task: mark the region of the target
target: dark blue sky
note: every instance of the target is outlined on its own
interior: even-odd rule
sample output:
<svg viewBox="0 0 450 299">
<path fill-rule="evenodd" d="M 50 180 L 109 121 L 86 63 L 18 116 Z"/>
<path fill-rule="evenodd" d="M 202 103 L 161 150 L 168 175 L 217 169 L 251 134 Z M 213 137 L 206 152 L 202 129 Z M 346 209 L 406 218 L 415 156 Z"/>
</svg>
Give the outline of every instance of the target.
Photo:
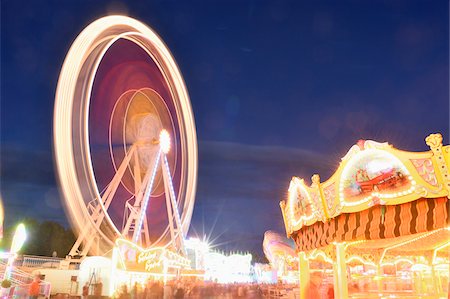
<svg viewBox="0 0 450 299">
<path fill-rule="evenodd" d="M 66 222 L 55 181 L 52 157 L 52 120 L 54 96 L 59 72 L 68 49 L 79 32 L 96 18 L 113 13 L 122 13 L 138 19 L 155 29 L 171 50 L 186 81 L 195 115 L 199 144 L 199 178 L 196 204 L 190 233 L 202 231 L 203 224 L 213 235 L 221 235 L 217 242 L 230 242 L 223 249 L 260 250 L 264 231 L 271 229 L 283 232 L 283 225 L 278 203 L 285 195 L 291 175 L 309 177 L 317 172 L 325 179 L 333 172 L 339 160 L 359 138 L 389 142 L 404 150 L 428 150 L 423 139 L 431 132 L 441 132 L 448 144 L 449 125 L 449 1 L 204 1 L 129 1 L 35 1 L 1 0 L 1 188 L 9 224 L 24 215 Z"/>
</svg>

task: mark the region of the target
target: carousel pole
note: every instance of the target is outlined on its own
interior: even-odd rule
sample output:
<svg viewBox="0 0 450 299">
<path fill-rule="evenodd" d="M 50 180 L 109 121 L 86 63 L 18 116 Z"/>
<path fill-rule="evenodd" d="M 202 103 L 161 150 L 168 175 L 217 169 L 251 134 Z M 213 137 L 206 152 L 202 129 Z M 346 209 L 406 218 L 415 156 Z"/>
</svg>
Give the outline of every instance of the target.
<svg viewBox="0 0 450 299">
<path fill-rule="evenodd" d="M 426 258 L 428 263 L 430 267 L 430 271 L 432 283 L 433 288 L 432 289 L 432 294 L 438 297 L 439 293 L 440 293 L 438 285 L 437 280 L 434 262 L 434 256 L 432 252 L 429 252 Z"/>
<path fill-rule="evenodd" d="M 440 291 L 439 292 L 439 287 L 437 283 L 436 273 L 434 264 L 432 262 L 430 266 L 431 274 L 431 276 L 433 288 L 433 295 L 438 296 Z"/>
<path fill-rule="evenodd" d="M 382 276 L 383 270 L 382 272 L 381 260 L 377 265 L 377 288 L 379 292 L 381 292 L 383 291 L 382 282 Z"/>
<path fill-rule="evenodd" d="M 306 289 L 308 285 L 310 279 L 309 262 L 306 256 L 305 252 L 299 252 L 299 267 L 300 295 L 300 299 L 306 299 Z"/>
<path fill-rule="evenodd" d="M 347 272 L 347 268 L 345 258 L 345 243 L 335 243 L 336 255 L 336 262 L 333 268 L 334 270 L 334 275 L 335 279 L 334 294 L 335 298 L 348 299 L 348 287 Z"/>
</svg>

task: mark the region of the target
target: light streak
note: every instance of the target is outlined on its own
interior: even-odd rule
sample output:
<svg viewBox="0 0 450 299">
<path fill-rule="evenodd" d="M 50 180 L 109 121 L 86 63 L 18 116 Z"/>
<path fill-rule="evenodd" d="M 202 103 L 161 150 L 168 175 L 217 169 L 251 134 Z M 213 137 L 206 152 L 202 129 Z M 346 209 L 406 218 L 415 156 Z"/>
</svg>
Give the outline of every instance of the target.
<svg viewBox="0 0 450 299">
<path fill-rule="evenodd" d="M 150 182 L 147 187 L 144 196 L 144 202 L 141 208 L 138 224 L 136 228 L 134 235 L 133 241 L 137 243 L 139 239 L 142 226 L 146 213 L 147 207 L 150 200 L 151 194 L 151 192 L 156 174 L 159 164 L 161 153 L 161 147 L 156 157 L 155 165 L 154 166 L 151 177 Z"/>
<path fill-rule="evenodd" d="M 12 267 L 13 267 L 14 260 L 16 259 L 18 251 L 21 249 L 27 237 L 25 227 L 23 223 L 20 223 L 17 227 L 15 232 L 13 238 L 10 251 L 9 254 L 8 260 L 6 265 L 3 279 L 6 279 L 10 277 Z"/>
<path fill-rule="evenodd" d="M 23 223 L 20 223 L 17 227 L 15 232 L 11 246 L 11 251 L 9 251 L 13 254 L 17 254 L 18 252 L 22 247 L 27 237 L 25 227 Z"/>
<path fill-rule="evenodd" d="M 184 239 L 185 237 L 183 232 L 183 228 L 181 225 L 181 221 L 177 203 L 175 200 L 175 192 L 173 186 L 172 179 L 166 155 L 164 153 L 164 163 L 167 171 L 167 175 L 169 182 L 169 191 L 171 194 L 170 199 L 171 197 L 172 206 L 174 207 L 175 211 L 175 217 L 177 225 L 178 228 L 181 234 L 181 239 L 183 243 L 184 243 Z M 184 244 L 183 245 L 182 243 L 182 248 L 184 248 Z"/>
</svg>

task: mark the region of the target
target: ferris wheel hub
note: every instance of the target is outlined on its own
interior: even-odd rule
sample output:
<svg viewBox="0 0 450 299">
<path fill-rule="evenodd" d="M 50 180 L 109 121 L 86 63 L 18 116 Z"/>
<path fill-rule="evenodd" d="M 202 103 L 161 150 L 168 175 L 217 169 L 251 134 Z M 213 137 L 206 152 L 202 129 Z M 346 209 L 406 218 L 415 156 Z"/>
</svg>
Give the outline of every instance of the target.
<svg viewBox="0 0 450 299">
<path fill-rule="evenodd" d="M 157 115 L 150 113 L 145 113 L 132 116 L 126 123 L 126 144 L 130 146 L 133 145 L 137 145 L 137 151 L 140 166 L 143 172 L 145 171 L 155 158 L 159 150 L 159 133 L 162 128 L 161 122 Z"/>
</svg>

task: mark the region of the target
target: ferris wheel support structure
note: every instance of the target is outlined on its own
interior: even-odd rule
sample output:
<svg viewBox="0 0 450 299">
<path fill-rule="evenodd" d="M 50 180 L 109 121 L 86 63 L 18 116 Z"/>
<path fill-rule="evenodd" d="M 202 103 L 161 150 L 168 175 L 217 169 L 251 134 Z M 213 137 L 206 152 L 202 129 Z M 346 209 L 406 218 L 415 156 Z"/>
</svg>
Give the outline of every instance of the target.
<svg viewBox="0 0 450 299">
<path fill-rule="evenodd" d="M 133 204 L 128 201 L 126 205 L 126 223 L 122 230 L 122 236 L 129 236 L 132 234 L 133 243 L 140 244 L 144 243 L 143 238 L 149 245 L 150 241 L 146 214 L 148 205 L 151 198 L 151 193 L 156 172 L 160 166 L 163 176 L 166 206 L 168 215 L 171 243 L 169 245 L 179 252 L 185 254 L 184 240 L 185 236 L 182 225 L 172 181 L 170 170 L 166 154 L 161 148 L 151 165 L 148 169 L 142 183 L 136 184 L 136 193 L 134 197 L 135 200 Z M 138 161 L 136 147 L 139 145 L 133 145 L 123 161 L 114 177 L 103 194 L 101 201 L 104 205 L 90 205 L 91 217 L 98 229 L 103 222 L 105 213 L 101 213 L 102 208 L 107 210 L 121 181 L 123 175 L 133 157 Z M 94 228 L 86 227 L 79 236 L 69 254 L 71 256 L 79 255 L 84 257 L 90 251 L 95 240 L 99 238 Z"/>
</svg>

